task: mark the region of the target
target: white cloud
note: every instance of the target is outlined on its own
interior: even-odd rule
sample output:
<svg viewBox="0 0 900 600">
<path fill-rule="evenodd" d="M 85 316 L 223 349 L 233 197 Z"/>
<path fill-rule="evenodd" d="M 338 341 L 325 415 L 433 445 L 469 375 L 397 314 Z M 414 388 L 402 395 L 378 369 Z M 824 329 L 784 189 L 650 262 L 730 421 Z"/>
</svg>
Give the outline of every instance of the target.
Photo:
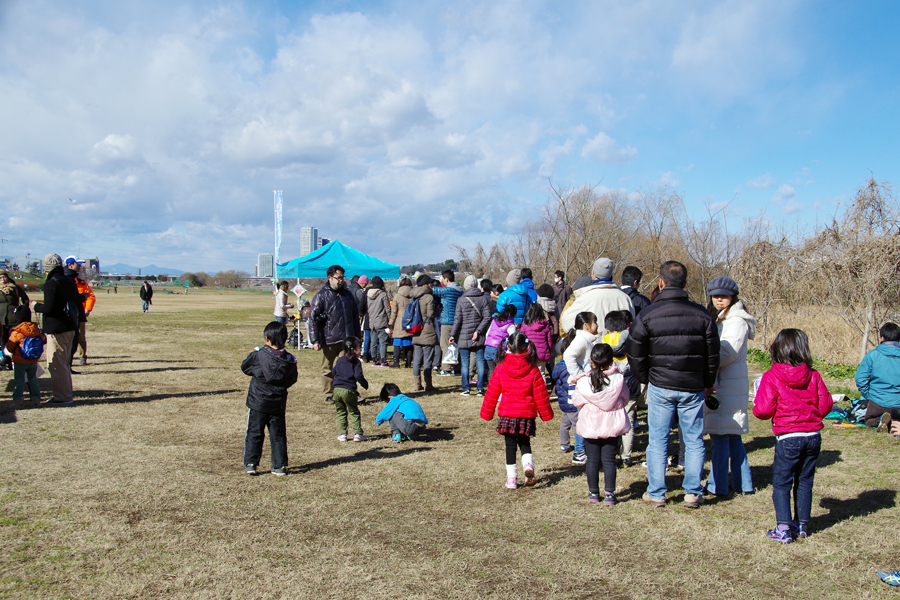
<svg viewBox="0 0 900 600">
<path fill-rule="evenodd" d="M 762 175 L 748 181 L 746 185 L 752 188 L 758 188 L 767 189 L 773 187 L 775 184 L 775 180 L 769 173 Z"/>
<path fill-rule="evenodd" d="M 785 204 L 784 209 L 785 214 L 794 214 L 804 209 L 805 205 L 799 203 L 792 199 Z"/>
<path fill-rule="evenodd" d="M 134 139 L 129 135 L 110 134 L 94 145 L 90 153 L 91 160 L 96 164 L 100 164 L 115 161 L 133 160 L 137 155 L 136 145 Z"/>
<path fill-rule="evenodd" d="M 630 146 L 622 147 L 616 144 L 615 140 L 603 132 L 599 132 L 595 137 L 587 141 L 582 149 L 581 156 L 585 158 L 589 158 L 600 162 L 613 163 L 625 163 L 636 157 L 638 153 L 636 149 Z"/>
<path fill-rule="evenodd" d="M 795 190 L 790 185 L 784 184 L 773 195 L 770 200 L 775 203 L 779 203 L 790 200 L 794 198 L 796 194 Z"/>
<path fill-rule="evenodd" d="M 799 4 L 798 0 L 727 0 L 715 3 L 707 12 L 693 12 L 681 23 L 680 40 L 671 55 L 671 66 L 675 74 L 684 78 L 686 84 L 704 89 L 721 98 L 736 98 L 769 79 L 787 76 L 799 68 L 801 60 L 792 38 L 788 33 L 794 12 Z"/>
<path fill-rule="evenodd" d="M 677 187 L 681 180 L 676 179 L 673 171 L 669 171 L 661 174 L 660 179 L 660 183 L 665 186 Z"/>
</svg>

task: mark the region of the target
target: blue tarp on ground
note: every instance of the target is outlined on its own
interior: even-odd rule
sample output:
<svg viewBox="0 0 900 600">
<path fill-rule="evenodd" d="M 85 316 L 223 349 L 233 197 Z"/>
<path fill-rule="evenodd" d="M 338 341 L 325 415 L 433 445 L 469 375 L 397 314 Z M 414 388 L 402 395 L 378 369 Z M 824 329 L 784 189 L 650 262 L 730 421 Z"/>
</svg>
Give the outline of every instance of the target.
<svg viewBox="0 0 900 600">
<path fill-rule="evenodd" d="M 370 278 L 377 275 L 384 279 L 399 278 L 399 266 L 381 260 L 344 245 L 339 240 L 335 240 L 303 257 L 283 263 L 277 263 L 276 268 L 277 278 L 325 278 L 327 269 L 333 265 L 341 265 L 345 270 L 345 277 L 349 279 L 356 275 L 365 275 Z"/>
</svg>

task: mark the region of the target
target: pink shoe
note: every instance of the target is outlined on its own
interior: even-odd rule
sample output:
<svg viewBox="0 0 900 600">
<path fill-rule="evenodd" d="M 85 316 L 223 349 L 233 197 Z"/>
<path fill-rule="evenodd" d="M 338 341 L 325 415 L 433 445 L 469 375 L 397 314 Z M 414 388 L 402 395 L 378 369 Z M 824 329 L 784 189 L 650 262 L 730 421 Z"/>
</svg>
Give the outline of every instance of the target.
<svg viewBox="0 0 900 600">
<path fill-rule="evenodd" d="M 534 469 L 533 465 L 529 463 L 525 463 L 523 466 L 524 475 L 526 479 L 524 485 L 529 487 L 534 486 L 536 481 L 534 475 Z"/>
<path fill-rule="evenodd" d="M 506 481 L 506 487 L 509 489 L 517 489 L 518 485 L 517 481 L 517 477 L 508 477 Z"/>
</svg>

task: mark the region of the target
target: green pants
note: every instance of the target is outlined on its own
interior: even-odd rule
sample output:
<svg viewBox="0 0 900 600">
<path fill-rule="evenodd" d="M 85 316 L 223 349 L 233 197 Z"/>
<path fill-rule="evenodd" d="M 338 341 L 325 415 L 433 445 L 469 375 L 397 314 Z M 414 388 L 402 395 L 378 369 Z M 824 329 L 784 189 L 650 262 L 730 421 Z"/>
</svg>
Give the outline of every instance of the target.
<svg viewBox="0 0 900 600">
<path fill-rule="evenodd" d="M 357 404 L 358 396 L 357 392 L 341 388 L 334 388 L 333 396 L 334 404 L 337 414 L 338 427 L 341 434 L 346 434 L 348 431 L 348 413 L 355 434 L 363 434 L 363 430 L 361 424 L 360 412 Z"/>
</svg>

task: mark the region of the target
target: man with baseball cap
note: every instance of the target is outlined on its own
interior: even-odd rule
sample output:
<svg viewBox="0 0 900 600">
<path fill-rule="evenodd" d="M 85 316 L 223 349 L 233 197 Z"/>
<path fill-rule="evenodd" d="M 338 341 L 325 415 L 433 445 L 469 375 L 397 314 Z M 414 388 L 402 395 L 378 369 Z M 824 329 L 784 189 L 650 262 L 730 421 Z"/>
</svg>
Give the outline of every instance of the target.
<svg viewBox="0 0 900 600">
<path fill-rule="evenodd" d="M 35 301 L 30 302 L 32 310 L 43 315 L 42 328 L 47 337 L 47 343 L 45 355 L 51 379 L 52 399 L 47 403 L 54 406 L 74 403 L 69 361 L 77 322 L 70 316 L 68 307 L 72 302 L 81 304 L 75 283 L 64 274 L 63 262 L 58 254 L 47 254 L 42 261 L 43 270 L 47 273 L 44 288 L 44 301 L 40 303 Z"/>
<path fill-rule="evenodd" d="M 81 266 L 85 261 L 72 256 L 67 256 L 64 260 L 65 268 L 65 274 L 75 282 L 79 297 L 79 304 L 73 308 L 78 311 L 78 327 L 75 333 L 69 364 L 71 366 L 76 350 L 80 345 L 81 351 L 80 365 L 87 365 L 86 350 L 86 321 L 94 306 L 96 298 L 87 282 L 79 277 Z M 73 371 L 73 375 L 79 373 Z"/>
</svg>

